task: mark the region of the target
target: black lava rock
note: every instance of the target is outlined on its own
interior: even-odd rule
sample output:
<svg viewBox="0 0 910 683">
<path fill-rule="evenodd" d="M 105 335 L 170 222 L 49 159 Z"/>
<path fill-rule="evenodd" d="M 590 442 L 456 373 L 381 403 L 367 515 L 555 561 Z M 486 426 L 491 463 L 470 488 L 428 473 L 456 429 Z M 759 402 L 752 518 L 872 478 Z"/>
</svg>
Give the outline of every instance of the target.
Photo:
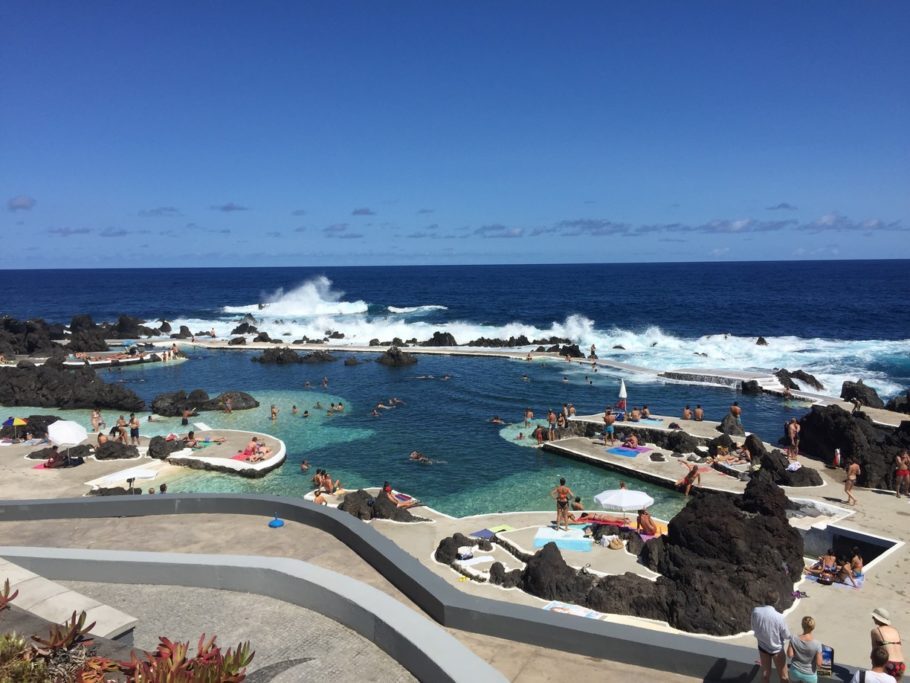
<svg viewBox="0 0 910 683">
<path fill-rule="evenodd" d="M 392 346 L 376 360 L 379 363 L 391 367 L 401 367 L 416 364 L 417 360 L 416 356 L 402 351 L 396 346 Z"/>
<path fill-rule="evenodd" d="M 457 342 L 452 334 L 448 332 L 435 331 L 432 337 L 426 341 L 420 344 L 421 346 L 432 347 L 446 347 L 457 346 Z"/>
<path fill-rule="evenodd" d="M 841 399 L 852 402 L 856 400 L 862 405 L 867 407 L 880 409 L 885 407 L 884 403 L 873 388 L 864 384 L 862 380 L 856 382 L 846 381 L 842 384 Z"/>
<path fill-rule="evenodd" d="M 29 406 L 71 408 L 89 408 L 96 407 L 135 412 L 140 412 L 144 407 L 143 401 L 132 391 L 119 384 L 107 384 L 97 377 L 94 370 L 87 366 L 71 369 L 48 363 L 39 367 L 0 368 L 0 404 L 11 406 L 25 405 Z"/>
</svg>

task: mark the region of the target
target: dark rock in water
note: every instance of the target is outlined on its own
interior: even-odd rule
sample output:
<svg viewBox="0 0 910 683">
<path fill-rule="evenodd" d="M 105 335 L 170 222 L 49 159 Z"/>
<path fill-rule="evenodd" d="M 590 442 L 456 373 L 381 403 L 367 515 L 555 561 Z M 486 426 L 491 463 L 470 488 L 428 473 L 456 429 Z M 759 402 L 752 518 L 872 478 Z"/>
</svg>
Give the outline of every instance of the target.
<svg viewBox="0 0 910 683">
<path fill-rule="evenodd" d="M 546 600 L 556 600 L 573 603 L 582 604 L 593 582 L 591 576 L 584 576 L 566 564 L 554 542 L 548 543 L 529 560 L 523 571 L 520 585 L 522 589 L 531 594 Z"/>
<path fill-rule="evenodd" d="M 300 362 L 310 364 L 329 362 L 333 362 L 337 360 L 337 358 L 327 351 L 318 350 L 307 354 L 302 357 Z"/>
<path fill-rule="evenodd" d="M 246 345 L 246 337 L 235 337 L 228 340 L 228 345 Z"/>
<path fill-rule="evenodd" d="M 757 380 L 746 380 L 741 383 L 740 389 L 743 394 L 750 395 L 757 395 L 762 394 L 763 390 L 761 386 Z"/>
<path fill-rule="evenodd" d="M 252 361 L 267 364 L 295 364 L 303 362 L 303 358 L 295 351 L 289 348 L 271 348 L 265 350 L 262 355 L 251 358 Z"/>
<path fill-rule="evenodd" d="M 171 338 L 180 339 L 188 339 L 194 336 L 188 327 L 184 325 L 181 325 L 178 332 L 179 333 L 171 334 Z"/>
<path fill-rule="evenodd" d="M 90 408 L 95 407 L 133 412 L 141 412 L 144 407 L 143 401 L 132 391 L 119 384 L 107 384 L 99 379 L 92 368 L 84 366 L 72 369 L 53 364 L 37 367 L 0 368 L 0 404 L 8 406 L 29 406 L 71 408 Z"/>
<path fill-rule="evenodd" d="M 413 354 L 409 354 L 401 351 L 397 346 L 393 346 L 380 356 L 377 360 L 378 363 L 392 367 L 398 367 L 411 365 L 417 363 L 417 358 Z"/>
<path fill-rule="evenodd" d="M 172 328 L 170 324 L 167 320 L 161 319 L 159 320 L 160 324 L 158 329 L 162 333 L 167 334 L 171 332 Z"/>
<path fill-rule="evenodd" d="M 814 376 L 800 369 L 789 373 L 791 377 L 816 390 L 821 391 L 826 387 Z"/>
<path fill-rule="evenodd" d="M 716 429 L 724 434 L 740 436 L 744 436 L 745 432 L 741 424 L 737 422 L 736 418 L 731 414 L 728 413 L 721 421 L 720 425 Z"/>
<path fill-rule="evenodd" d="M 49 326 L 42 320 L 20 321 L 10 317 L 1 317 L 0 322 L 0 354 L 8 357 L 19 354 L 48 354 L 60 348 L 52 340 L 56 335 L 50 331 L 55 326 Z"/>
<path fill-rule="evenodd" d="M 767 340 L 762 336 L 759 336 L 756 342 L 756 345 L 761 346 L 767 346 L 768 344 Z"/>
<path fill-rule="evenodd" d="M 354 366 L 358 365 L 362 362 L 355 357 L 349 357 L 344 360 L 344 365 L 347 366 Z"/>
<path fill-rule="evenodd" d="M 856 400 L 862 405 L 867 407 L 880 409 L 885 407 L 884 403 L 873 388 L 864 384 L 862 380 L 856 382 L 846 381 L 842 384 L 841 398 L 846 401 L 852 402 Z"/>
<path fill-rule="evenodd" d="M 26 433 L 30 433 L 37 438 L 43 438 L 47 436 L 47 427 L 52 423 L 57 421 L 62 418 L 52 415 L 31 415 L 26 418 L 28 424 L 24 426 L 6 426 L 0 427 L 0 438 L 19 438 L 24 437 Z M 3 375 L 0 375 L 1 380 Z"/>
<path fill-rule="evenodd" d="M 239 334 L 253 334 L 258 332 L 258 329 L 253 325 L 248 322 L 242 322 L 230 331 L 232 335 Z"/>
<path fill-rule="evenodd" d="M 877 426 L 864 413 L 853 415 L 836 405 L 828 406 L 814 406 L 800 421 L 800 450 L 831 463 L 835 448 L 840 448 L 844 464 L 849 460 L 857 460 L 862 468 L 858 478 L 858 485 L 884 489 L 893 489 L 893 475 L 895 458 L 903 448 L 910 447 L 910 422 L 904 421 L 895 431 Z"/>
<path fill-rule="evenodd" d="M 612 348 L 616 350 L 625 350 L 625 347 L 617 344 L 618 345 L 614 345 Z"/>
<path fill-rule="evenodd" d="M 559 353 L 562 356 L 567 356 L 573 358 L 584 358 L 584 354 L 579 348 L 577 344 L 572 344 L 570 345 L 565 345 L 560 348 Z"/>
<path fill-rule="evenodd" d="M 369 345 L 370 347 L 379 346 L 380 342 L 378 338 L 374 338 L 369 341 Z"/>
<path fill-rule="evenodd" d="M 718 454 L 718 448 L 720 447 L 725 448 L 729 452 L 736 448 L 736 442 L 727 434 L 724 433 L 710 441 L 708 444 L 708 451 L 711 456 L 714 457 Z"/>
<path fill-rule="evenodd" d="M 150 440 L 148 447 L 148 453 L 149 457 L 162 460 L 172 453 L 185 449 L 185 441 L 182 439 L 176 439 L 168 442 L 164 437 L 156 436 Z"/>
<path fill-rule="evenodd" d="M 537 353 L 541 353 L 546 351 L 545 347 L 541 346 L 537 346 L 535 349 L 536 354 Z"/>
<path fill-rule="evenodd" d="M 188 395 L 183 390 L 160 394 L 153 399 L 152 406 L 152 412 L 167 417 L 181 416 L 185 408 L 197 412 L 219 410 L 223 410 L 226 402 L 229 398 L 232 411 L 252 409 L 260 405 L 258 401 L 245 392 L 233 391 L 225 392 L 211 399 L 206 392 L 198 388 Z"/>
<path fill-rule="evenodd" d="M 888 401 L 885 407 L 887 410 L 904 413 L 910 413 L 910 392 L 896 396 Z"/>
<path fill-rule="evenodd" d="M 419 345 L 427 347 L 446 347 L 457 346 L 457 342 L 452 334 L 448 332 L 435 331 L 432 337 Z"/>
<path fill-rule="evenodd" d="M 67 448 L 63 447 L 59 448 L 59 452 L 70 457 L 72 459 L 85 458 L 93 453 L 94 447 L 88 444 L 83 444 Z M 46 447 L 39 450 L 33 451 L 27 454 L 27 458 L 33 460 L 47 460 L 53 457 L 54 453 L 51 447 Z"/>
<path fill-rule="evenodd" d="M 270 337 L 266 332 L 263 331 L 258 333 L 256 337 L 253 340 L 253 342 L 265 342 L 267 343 L 272 341 Z"/>
<path fill-rule="evenodd" d="M 97 460 L 127 459 L 137 458 L 139 453 L 136 447 L 113 441 L 109 441 L 96 447 L 94 455 Z"/>
<path fill-rule="evenodd" d="M 119 339 L 137 339 L 143 336 L 154 336 L 155 330 L 143 325 L 143 321 L 137 318 L 125 315 L 120 315 L 115 326 L 105 327 L 105 333 L 108 338 Z"/>
<path fill-rule="evenodd" d="M 334 331 L 330 332 L 327 332 L 326 336 L 330 339 L 339 340 L 345 338 L 345 334 L 339 331 Z"/>
<path fill-rule="evenodd" d="M 70 353 L 84 352 L 107 351 L 109 348 L 105 340 L 105 331 L 94 322 L 90 315 L 77 315 L 72 318 L 70 325 L 71 336 L 66 348 Z"/>
<path fill-rule="evenodd" d="M 490 576 L 489 580 L 491 584 L 503 586 L 505 588 L 510 588 L 517 587 L 520 583 L 522 571 L 519 568 L 506 573 L 503 563 L 497 561 L 492 564 L 489 571 Z"/>
</svg>

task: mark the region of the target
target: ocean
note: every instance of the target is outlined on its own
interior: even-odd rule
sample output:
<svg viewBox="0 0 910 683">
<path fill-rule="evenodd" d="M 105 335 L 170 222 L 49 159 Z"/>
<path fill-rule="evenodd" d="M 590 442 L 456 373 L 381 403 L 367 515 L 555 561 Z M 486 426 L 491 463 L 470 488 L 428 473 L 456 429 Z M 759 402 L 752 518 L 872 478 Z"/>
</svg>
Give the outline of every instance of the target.
<svg viewBox="0 0 910 683">
<path fill-rule="evenodd" d="M 410 267 L 90 270 L 21 270 L 0 272 L 2 314 L 67 323 L 74 314 L 89 313 L 98 321 L 112 321 L 121 314 L 188 325 L 193 332 L 213 328 L 223 338 L 248 313 L 274 338 L 290 340 L 339 332 L 351 343 L 430 337 L 436 330 L 450 333 L 462 344 L 480 337 L 568 337 L 586 351 L 594 343 L 598 356 L 650 368 L 803 369 L 820 379 L 830 394 L 839 394 L 842 381 L 862 378 L 886 399 L 910 386 L 910 335 L 908 261 L 876 261 Z M 518 427 L 499 429 L 488 421 L 495 414 L 517 425 L 526 406 L 542 417 L 548 408 L 574 402 L 579 414 L 596 413 L 615 402 L 620 378 L 628 383 L 630 404 L 648 404 L 654 413 L 677 415 L 684 404 L 702 403 L 709 418 L 720 419 L 733 399 L 743 405 L 746 428 L 776 442 L 785 420 L 808 409 L 767 396 L 745 397 L 728 388 L 669 383 L 651 374 L 629 375 L 554 362 L 423 356 L 411 368 L 391 369 L 369 362 L 351 368 L 338 363 L 276 367 L 250 362 L 253 352 L 194 350 L 190 362 L 101 372 L 106 381 L 124 382 L 148 402 L 160 392 L 201 387 L 212 393 L 233 389 L 248 391 L 262 403 L 261 409 L 232 415 L 206 414 L 203 419 L 213 426 L 269 431 L 288 443 L 289 462 L 259 482 L 195 472 L 173 484 L 173 490 L 244 490 L 300 496 L 309 484 L 298 468 L 302 458 L 327 469 L 346 486 L 376 485 L 387 479 L 444 512 L 456 515 L 552 507 L 548 492 L 562 475 L 584 499 L 619 484 L 615 474 L 528 448 L 513 440 Z M 656 516 L 671 516 L 684 503 L 676 493 L 635 483 L 656 496 Z M 316 403 L 345 402 L 346 414 L 328 417 L 312 408 Z M 406 404 L 372 418 L 372 406 L 395 396 Z M 408 461 L 408 453 L 416 448 L 435 462 L 424 466 Z M 283 410 L 276 424 L 267 419 L 272 402 Z M 309 419 L 291 416 L 291 405 L 312 411 Z M 330 380 L 326 391 L 318 384 L 324 375 Z M 761 334 L 768 346 L 755 344 Z"/>
</svg>

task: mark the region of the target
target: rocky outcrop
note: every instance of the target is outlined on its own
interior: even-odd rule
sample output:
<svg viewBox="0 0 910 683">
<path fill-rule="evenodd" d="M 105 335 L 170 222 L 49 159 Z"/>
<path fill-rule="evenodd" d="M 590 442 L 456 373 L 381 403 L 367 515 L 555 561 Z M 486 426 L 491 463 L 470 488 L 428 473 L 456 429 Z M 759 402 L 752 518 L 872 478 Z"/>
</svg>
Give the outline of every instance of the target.
<svg viewBox="0 0 910 683">
<path fill-rule="evenodd" d="M 740 389 L 743 394 L 750 395 L 757 395 L 762 394 L 763 390 L 761 386 L 757 380 L 745 380 L 740 384 Z"/>
<path fill-rule="evenodd" d="M 163 319 L 159 319 L 159 332 L 163 334 L 168 334 L 172 331 L 172 327 L 168 321 Z"/>
<path fill-rule="evenodd" d="M 392 367 L 401 367 L 416 364 L 417 360 L 416 356 L 402 351 L 396 346 L 392 346 L 376 360 L 378 363 Z"/>
<path fill-rule="evenodd" d="M 47 436 L 47 427 L 52 423 L 57 421 L 62 418 L 52 415 L 31 415 L 26 418 L 27 425 L 15 427 L 13 426 L 7 426 L 0 427 L 0 438 L 10 438 L 23 437 L 27 433 L 31 433 L 34 437 L 43 438 Z M 2 375 L 0 375 L 0 381 L 2 381 Z M 0 418 L 0 420 L 5 420 L 5 418 Z"/>
<path fill-rule="evenodd" d="M 79 458 L 83 459 L 94 453 L 94 446 L 87 444 L 82 444 L 76 446 L 59 448 L 59 451 L 74 460 Z M 29 459 L 36 460 L 47 460 L 54 456 L 53 450 L 50 446 L 30 452 L 25 456 Z"/>
<path fill-rule="evenodd" d="M 311 364 L 329 362 L 333 362 L 337 360 L 337 358 L 327 351 L 318 350 L 302 356 L 301 363 Z"/>
<path fill-rule="evenodd" d="M 516 347 L 527 346 L 533 344 L 523 335 L 516 336 L 510 336 L 508 340 L 496 338 L 491 338 L 481 337 L 469 342 L 468 346 L 500 348 L 509 347 Z"/>
<path fill-rule="evenodd" d="M 271 348 L 266 350 L 259 356 L 254 356 L 251 361 L 267 364 L 297 364 L 303 362 L 303 358 L 295 351 L 289 348 Z"/>
<path fill-rule="evenodd" d="M 109 348 L 105 340 L 105 330 L 94 323 L 90 315 L 77 315 L 72 318 L 70 325 L 70 339 L 66 349 L 72 353 L 81 352 L 107 351 Z"/>
<path fill-rule="evenodd" d="M 148 455 L 152 458 L 162 460 L 166 458 L 172 453 L 185 449 L 185 440 L 181 439 L 177 439 L 169 441 L 160 436 L 154 436 L 150 441 L 148 447 Z"/>
<path fill-rule="evenodd" d="M 756 345 L 761 346 L 767 346 L 768 344 L 767 340 L 762 336 L 759 336 L 756 342 Z"/>
<path fill-rule="evenodd" d="M 902 449 L 910 446 L 910 421 L 905 421 L 895 430 L 885 429 L 874 424 L 864 412 L 854 415 L 838 406 L 814 406 L 800 421 L 800 450 L 830 463 L 836 448 L 841 449 L 842 461 L 855 460 L 860 464 L 861 470 L 858 480 L 860 486 L 893 489 L 893 472 L 895 459 Z"/>
<path fill-rule="evenodd" d="M 806 387 L 819 391 L 824 390 L 824 385 L 816 378 L 812 375 L 802 370 L 789 371 L 786 369 L 779 369 L 774 374 L 784 387 L 798 391 Z M 799 380 L 803 385 L 797 384 L 795 380 Z"/>
<path fill-rule="evenodd" d="M 768 452 L 761 440 L 752 433 L 746 438 L 745 445 L 751 456 L 753 463 L 760 463 L 761 469 L 769 472 L 775 484 L 782 486 L 796 487 L 813 486 L 819 486 L 824 483 L 818 471 L 812 468 L 803 466 L 793 472 L 787 469 L 791 463 L 788 457 L 778 449 Z"/>
<path fill-rule="evenodd" d="M 742 426 L 733 415 L 728 413 L 721 421 L 716 429 L 724 434 L 734 436 L 744 436 L 745 432 Z"/>
<path fill-rule="evenodd" d="M 91 408 L 95 407 L 135 412 L 143 411 L 144 403 L 134 392 L 119 384 L 107 384 L 97 377 L 94 370 L 89 367 L 69 369 L 53 362 L 37 367 L 0 368 L 0 404 L 10 406 L 28 406 L 70 408 Z"/>
<path fill-rule="evenodd" d="M 568 344 L 562 346 L 559 350 L 559 356 L 567 356 L 571 358 L 584 358 L 584 354 L 579 348 L 577 344 Z"/>
<path fill-rule="evenodd" d="M 183 390 L 158 395 L 152 401 L 152 412 L 162 416 L 171 417 L 182 415 L 185 408 L 195 412 L 224 410 L 226 400 L 230 400 L 232 411 L 256 408 L 260 405 L 258 401 L 250 395 L 244 392 L 234 391 L 227 391 L 211 399 L 205 390 L 197 389 L 187 394 Z"/>
<path fill-rule="evenodd" d="M 516 569 L 506 572 L 504 565 L 497 561 L 492 564 L 489 571 L 489 582 L 495 585 L 499 585 L 505 588 L 509 588 L 518 587 L 521 582 L 522 570 Z"/>
<path fill-rule="evenodd" d="M 270 342 L 272 341 L 270 337 L 267 332 L 261 331 L 257 335 L 253 340 L 253 342 Z"/>
<path fill-rule="evenodd" d="M 95 448 L 94 454 L 96 459 L 100 460 L 129 459 L 140 457 L 137 447 L 113 441 L 108 441 Z"/>
<path fill-rule="evenodd" d="M 419 345 L 429 347 L 450 347 L 457 346 L 457 342 L 452 334 L 448 332 L 435 331 L 432 337 Z"/>
<path fill-rule="evenodd" d="M 113 325 L 104 326 L 104 333 L 107 338 L 120 339 L 137 339 L 143 336 L 148 337 L 157 336 L 158 330 L 143 325 L 143 320 L 122 314 L 118 319 L 117 323 Z"/>
<path fill-rule="evenodd" d="M 846 381 L 843 383 L 840 397 L 846 401 L 852 402 L 856 400 L 863 406 L 880 409 L 885 407 L 884 403 L 873 388 L 865 385 L 861 379 L 856 382 Z"/>
<path fill-rule="evenodd" d="M 228 341 L 228 345 L 232 346 L 245 345 L 246 343 L 246 337 L 233 337 Z"/>
<path fill-rule="evenodd" d="M 254 334 L 258 332 L 258 330 L 256 326 L 244 321 L 231 330 L 230 334 L 235 335 L 250 334 Z"/>
<path fill-rule="evenodd" d="M 20 321 L 10 317 L 2 317 L 0 321 L 0 353 L 8 358 L 20 354 L 37 354 L 44 355 L 49 354 L 59 349 L 58 345 L 54 343 L 50 327 L 42 320 Z"/>
<path fill-rule="evenodd" d="M 891 411 L 903 413 L 910 413 L 910 392 L 905 393 L 894 397 L 887 402 L 885 406 L 886 409 Z"/>
<path fill-rule="evenodd" d="M 441 563 L 446 564 L 452 564 L 457 558 L 458 548 L 465 546 L 491 552 L 493 548 L 492 543 L 486 539 L 479 539 L 465 536 L 461 533 L 457 533 L 452 536 L 444 538 L 439 544 L 434 554 L 434 558 Z"/>
<path fill-rule="evenodd" d="M 378 519 L 389 519 L 394 521 L 405 522 L 426 521 L 413 515 L 408 509 L 396 507 L 391 501 L 382 496 L 375 498 L 361 488 L 357 492 L 347 493 L 337 508 L 363 520 Z"/>
<path fill-rule="evenodd" d="M 173 339 L 191 339 L 194 335 L 186 325 L 181 325 L 178 332 L 170 335 Z"/>
<path fill-rule="evenodd" d="M 349 357 L 344 360 L 344 366 L 356 366 L 360 364 L 362 362 L 355 357 Z"/>
</svg>

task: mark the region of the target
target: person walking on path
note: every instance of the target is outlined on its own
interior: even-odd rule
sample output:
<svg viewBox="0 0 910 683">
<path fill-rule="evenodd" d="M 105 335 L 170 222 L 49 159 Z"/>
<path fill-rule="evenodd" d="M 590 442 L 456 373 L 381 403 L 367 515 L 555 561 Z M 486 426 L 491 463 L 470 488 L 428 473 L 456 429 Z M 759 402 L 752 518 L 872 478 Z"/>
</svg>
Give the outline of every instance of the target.
<svg viewBox="0 0 910 683">
<path fill-rule="evenodd" d="M 854 460 L 850 460 L 848 463 L 844 488 L 847 498 L 847 504 L 853 505 L 857 505 L 857 500 L 853 495 L 853 490 L 860 472 L 860 465 Z"/>
<path fill-rule="evenodd" d="M 910 451 L 904 449 L 897 457 L 895 464 L 895 489 L 897 498 L 900 498 L 902 493 L 905 495 L 910 495 Z"/>
<path fill-rule="evenodd" d="M 556 518 L 557 529 L 559 529 L 561 521 L 565 531 L 568 531 L 569 515 L 569 502 L 574 496 L 573 492 L 566 484 L 565 478 L 561 478 L 559 485 L 551 491 L 551 496 L 556 500 L 557 510 L 557 520 Z"/>
<path fill-rule="evenodd" d="M 810 616 L 804 616 L 801 623 L 803 632 L 801 636 L 791 636 L 787 649 L 787 654 L 790 659 L 788 671 L 790 681 L 801 683 L 818 683 L 817 669 L 822 665 L 822 643 L 814 639 L 813 634 L 816 624 L 814 618 Z"/>
<path fill-rule="evenodd" d="M 771 675 L 772 665 L 776 668 L 781 681 L 789 681 L 787 666 L 786 655 L 784 648 L 791 638 L 790 634 L 783 616 L 776 608 L 780 596 L 776 590 L 770 589 L 765 596 L 764 605 L 753 608 L 751 616 L 751 627 L 756 639 L 760 657 L 760 666 L 763 683 L 769 683 Z"/>
<path fill-rule="evenodd" d="M 885 668 L 888 662 L 888 653 L 885 647 L 877 647 L 872 650 L 870 658 L 872 666 L 870 670 L 857 670 L 851 679 L 849 683 L 896 683 L 895 677 L 885 672 Z"/>
<path fill-rule="evenodd" d="M 882 647 L 886 649 L 888 656 L 887 662 L 884 667 L 884 672 L 900 681 L 905 671 L 905 664 L 902 649 L 900 633 L 891 623 L 890 613 L 885 608 L 877 608 L 871 614 L 876 627 L 871 630 L 871 643 L 873 648 Z"/>
</svg>

